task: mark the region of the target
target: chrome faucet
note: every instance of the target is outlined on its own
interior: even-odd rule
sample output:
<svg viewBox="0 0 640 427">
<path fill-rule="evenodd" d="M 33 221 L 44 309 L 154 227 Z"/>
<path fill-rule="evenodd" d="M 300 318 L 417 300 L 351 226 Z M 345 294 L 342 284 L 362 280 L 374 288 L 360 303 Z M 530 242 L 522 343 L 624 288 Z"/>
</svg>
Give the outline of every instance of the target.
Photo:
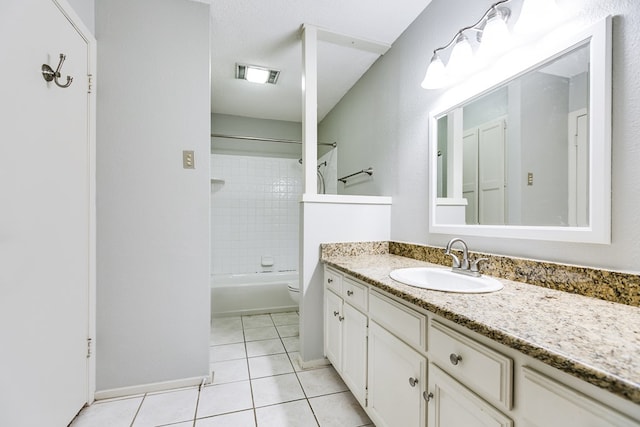
<svg viewBox="0 0 640 427">
<path fill-rule="evenodd" d="M 460 238 L 453 238 L 448 243 L 445 250 L 445 255 L 448 255 L 452 257 L 452 272 L 478 277 L 482 276 L 479 270 L 479 263 L 487 260 L 487 258 L 479 258 L 474 261 L 470 261 L 469 257 L 467 244 Z M 452 246 L 458 242 L 462 245 L 462 261 L 454 254 L 451 251 Z"/>
</svg>

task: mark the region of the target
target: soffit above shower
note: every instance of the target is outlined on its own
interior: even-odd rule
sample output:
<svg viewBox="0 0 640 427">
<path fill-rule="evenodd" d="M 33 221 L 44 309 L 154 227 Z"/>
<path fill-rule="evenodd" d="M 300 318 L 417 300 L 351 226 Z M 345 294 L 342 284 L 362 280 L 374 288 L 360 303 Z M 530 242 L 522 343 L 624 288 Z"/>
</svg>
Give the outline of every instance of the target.
<svg viewBox="0 0 640 427">
<path fill-rule="evenodd" d="M 239 116 L 301 122 L 301 43 L 299 37 L 301 24 L 307 23 L 338 33 L 391 45 L 427 6 L 431 0 L 375 0 L 322 0 L 236 0 L 232 1 L 210 0 L 211 18 L 211 72 L 212 112 Z M 325 116 L 378 58 L 377 54 L 320 41 L 318 45 L 318 120 Z M 251 64 L 281 70 L 277 85 L 262 85 L 235 79 L 235 63 Z"/>
</svg>

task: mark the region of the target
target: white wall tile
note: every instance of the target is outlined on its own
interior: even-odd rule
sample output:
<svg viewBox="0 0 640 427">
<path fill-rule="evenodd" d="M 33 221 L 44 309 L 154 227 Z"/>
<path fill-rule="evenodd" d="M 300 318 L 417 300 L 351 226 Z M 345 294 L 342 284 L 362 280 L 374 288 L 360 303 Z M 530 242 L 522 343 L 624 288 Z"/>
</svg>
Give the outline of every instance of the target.
<svg viewBox="0 0 640 427">
<path fill-rule="evenodd" d="M 223 185 L 212 186 L 212 219 L 211 223 L 212 253 L 212 274 L 229 274 L 252 273 L 263 271 L 298 270 L 299 202 L 302 192 L 302 168 L 295 159 L 216 154 L 211 154 L 212 176 L 226 180 Z M 274 257 L 274 267 L 261 267 L 261 259 L 263 255 Z"/>
</svg>

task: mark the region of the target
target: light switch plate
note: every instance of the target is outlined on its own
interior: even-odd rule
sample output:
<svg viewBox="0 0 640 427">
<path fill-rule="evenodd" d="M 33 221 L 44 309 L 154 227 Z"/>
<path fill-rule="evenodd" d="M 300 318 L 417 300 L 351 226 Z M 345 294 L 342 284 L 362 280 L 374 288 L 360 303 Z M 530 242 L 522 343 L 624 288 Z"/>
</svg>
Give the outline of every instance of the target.
<svg viewBox="0 0 640 427">
<path fill-rule="evenodd" d="M 195 169 L 195 165 L 194 152 L 193 150 L 183 150 L 183 168 L 186 169 Z"/>
</svg>

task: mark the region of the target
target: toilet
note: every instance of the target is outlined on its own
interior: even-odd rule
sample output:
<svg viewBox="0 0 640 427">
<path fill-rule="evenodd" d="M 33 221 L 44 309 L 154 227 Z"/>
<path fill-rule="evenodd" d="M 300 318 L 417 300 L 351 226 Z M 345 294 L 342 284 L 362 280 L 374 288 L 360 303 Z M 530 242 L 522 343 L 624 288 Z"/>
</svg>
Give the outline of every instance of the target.
<svg viewBox="0 0 640 427">
<path fill-rule="evenodd" d="M 291 298 L 296 304 L 297 305 L 299 305 L 300 296 L 299 281 L 296 280 L 287 284 L 289 294 Z"/>
</svg>

